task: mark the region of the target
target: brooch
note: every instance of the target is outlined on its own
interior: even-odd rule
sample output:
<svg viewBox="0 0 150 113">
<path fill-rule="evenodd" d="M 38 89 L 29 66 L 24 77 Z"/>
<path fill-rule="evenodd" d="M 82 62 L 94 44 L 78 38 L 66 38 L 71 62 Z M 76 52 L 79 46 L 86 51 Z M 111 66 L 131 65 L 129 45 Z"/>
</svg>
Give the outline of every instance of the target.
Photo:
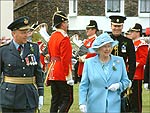
<svg viewBox="0 0 150 113">
<path fill-rule="evenodd" d="M 112 67 L 113 71 L 116 71 L 117 69 L 115 65 L 120 63 L 120 61 L 119 60 L 115 60 L 113 63 Z"/>
</svg>

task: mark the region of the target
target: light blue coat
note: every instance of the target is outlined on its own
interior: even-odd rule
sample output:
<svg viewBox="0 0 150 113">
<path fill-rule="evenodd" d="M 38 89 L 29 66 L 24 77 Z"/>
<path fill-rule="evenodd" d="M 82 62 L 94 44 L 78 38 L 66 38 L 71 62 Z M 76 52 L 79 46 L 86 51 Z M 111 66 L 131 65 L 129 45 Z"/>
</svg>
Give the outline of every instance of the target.
<svg viewBox="0 0 150 113">
<path fill-rule="evenodd" d="M 87 112 L 94 113 L 119 113 L 120 111 L 121 98 L 120 97 L 121 92 L 123 92 L 129 85 L 130 80 L 128 78 L 124 61 L 122 57 L 116 56 L 111 55 L 111 59 L 109 62 L 109 73 L 107 77 L 106 76 L 102 68 L 101 64 L 99 60 L 99 56 L 97 55 L 94 57 L 90 58 L 85 61 L 84 66 L 81 83 L 80 82 L 79 91 L 79 105 L 83 104 L 86 105 L 87 105 Z M 113 92 L 113 91 L 108 90 L 108 88 L 111 84 L 115 84 L 113 83 L 118 83 L 120 84 L 120 88 L 116 91 Z M 116 69 L 116 70 L 113 68 L 114 66 Z"/>
</svg>

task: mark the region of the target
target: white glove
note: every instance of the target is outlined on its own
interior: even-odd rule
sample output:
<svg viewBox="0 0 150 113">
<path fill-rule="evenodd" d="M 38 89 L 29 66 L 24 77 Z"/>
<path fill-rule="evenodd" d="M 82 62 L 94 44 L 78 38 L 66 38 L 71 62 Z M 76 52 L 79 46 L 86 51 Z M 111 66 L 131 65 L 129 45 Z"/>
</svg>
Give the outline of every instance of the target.
<svg viewBox="0 0 150 113">
<path fill-rule="evenodd" d="M 128 87 L 129 88 L 131 88 L 132 84 L 131 80 Z"/>
<path fill-rule="evenodd" d="M 148 89 L 148 83 L 144 83 L 144 87 L 147 91 Z"/>
<path fill-rule="evenodd" d="M 111 85 L 108 87 L 108 90 L 115 91 L 118 89 L 119 89 L 120 85 L 119 83 L 115 83 Z"/>
<path fill-rule="evenodd" d="M 39 96 L 39 100 L 38 107 L 39 111 L 43 106 L 43 96 Z"/>
<path fill-rule="evenodd" d="M 67 80 L 67 84 L 73 86 L 74 84 L 74 80 L 70 79 L 71 80 Z"/>
<path fill-rule="evenodd" d="M 86 105 L 80 105 L 79 108 L 82 113 L 86 113 L 87 111 Z"/>
</svg>

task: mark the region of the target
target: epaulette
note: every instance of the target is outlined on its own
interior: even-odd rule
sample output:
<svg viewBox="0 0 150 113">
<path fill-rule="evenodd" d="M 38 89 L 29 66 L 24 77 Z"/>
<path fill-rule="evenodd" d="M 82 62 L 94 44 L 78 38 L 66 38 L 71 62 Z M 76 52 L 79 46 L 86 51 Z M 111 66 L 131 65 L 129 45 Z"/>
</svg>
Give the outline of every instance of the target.
<svg viewBox="0 0 150 113">
<path fill-rule="evenodd" d="M 10 41 L 9 43 L 1 44 L 0 47 L 2 47 L 6 46 L 10 44 Z"/>
<path fill-rule="evenodd" d="M 148 46 L 148 44 L 143 40 L 137 40 L 141 42 L 136 45 L 134 43 L 135 49 L 136 52 L 138 48 L 142 46 Z"/>
</svg>

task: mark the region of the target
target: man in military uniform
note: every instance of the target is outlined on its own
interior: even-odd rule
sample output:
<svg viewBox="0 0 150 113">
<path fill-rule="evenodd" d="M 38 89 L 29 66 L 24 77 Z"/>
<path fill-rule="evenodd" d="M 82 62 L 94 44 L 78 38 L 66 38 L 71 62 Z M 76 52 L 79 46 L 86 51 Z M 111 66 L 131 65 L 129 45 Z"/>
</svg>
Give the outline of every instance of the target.
<svg viewBox="0 0 150 113">
<path fill-rule="evenodd" d="M 131 39 L 129 39 L 123 36 L 122 34 L 123 24 L 125 19 L 126 21 L 126 17 L 120 16 L 112 16 L 108 17 L 111 19 L 111 27 L 112 31 L 111 38 L 115 40 L 119 41 L 119 45 L 115 47 L 114 48 L 112 52 L 112 54 L 117 55 L 115 56 L 120 56 L 124 58 L 124 60 L 128 67 L 128 75 L 130 80 L 133 80 L 133 78 L 136 66 L 136 59 L 134 45 Z"/>
<path fill-rule="evenodd" d="M 0 47 L 0 74 L 2 77 L 2 79 L 0 87 L 0 102 L 2 109 L 2 113 L 15 113 L 13 112 L 22 113 L 35 113 L 36 110 L 41 108 L 43 104 L 43 95 L 44 91 L 42 77 L 42 71 L 40 63 L 39 52 L 39 50 L 38 45 L 27 41 L 28 30 L 30 29 L 29 22 L 29 18 L 25 16 L 18 19 L 11 23 L 8 27 L 12 32 L 13 40 L 9 43 Z"/>
<path fill-rule="evenodd" d="M 136 57 L 135 52 L 134 45 L 131 39 L 128 38 L 123 36 L 122 34 L 123 24 L 126 19 L 126 17 L 122 16 L 118 16 L 114 15 L 109 17 L 111 20 L 111 24 L 112 34 L 110 35 L 112 39 L 116 40 L 120 43 L 118 45 L 113 48 L 112 53 L 114 55 L 123 57 L 124 60 L 126 65 L 128 76 L 131 81 L 133 81 L 133 77 L 135 72 L 136 66 Z M 123 111 L 123 110 L 122 108 L 122 112 L 125 112 L 127 111 Z M 123 93 L 122 94 L 123 96 Z"/>
<path fill-rule="evenodd" d="M 134 80 L 132 86 L 132 95 L 131 99 L 133 100 L 132 103 L 132 108 L 133 112 L 136 112 L 141 113 L 142 111 L 142 83 L 143 85 L 142 81 L 144 80 L 144 67 L 146 63 L 146 59 L 148 54 L 148 45 L 145 41 L 141 39 L 142 35 L 142 25 L 138 23 L 137 22 L 133 28 L 132 26 L 130 33 L 131 31 L 131 36 L 134 43 L 136 54 L 136 69 L 133 80 Z"/>
<path fill-rule="evenodd" d="M 88 38 L 83 41 L 83 44 L 86 49 L 90 48 L 91 47 L 93 42 L 97 37 L 96 33 L 98 32 L 96 31 L 99 31 L 97 23 L 95 20 L 90 20 L 90 22 L 86 27 L 86 33 L 88 37 Z M 93 53 L 88 53 L 88 50 L 87 53 L 83 55 L 80 55 L 79 58 L 78 73 L 78 74 L 80 78 L 80 80 L 81 80 L 83 68 L 84 67 L 84 63 L 85 59 L 92 57 L 96 55 L 96 52 L 95 54 Z M 82 54 L 83 54 L 82 50 L 80 53 L 82 52 Z"/>
<path fill-rule="evenodd" d="M 52 97 L 51 102 L 50 113 L 57 113 L 58 111 L 61 113 L 68 113 L 69 110 L 73 102 L 73 88 L 74 82 L 72 76 L 71 67 L 72 69 L 72 47 L 71 45 L 69 36 L 67 35 L 68 25 L 68 19 L 65 13 L 61 11 L 58 11 L 54 13 L 52 21 L 53 21 L 53 25 L 56 29 L 52 34 L 50 39 L 48 42 L 48 51 L 50 58 L 50 66 L 47 73 L 48 73 L 48 76 L 46 78 L 46 85 L 51 85 L 51 91 Z"/>
</svg>

